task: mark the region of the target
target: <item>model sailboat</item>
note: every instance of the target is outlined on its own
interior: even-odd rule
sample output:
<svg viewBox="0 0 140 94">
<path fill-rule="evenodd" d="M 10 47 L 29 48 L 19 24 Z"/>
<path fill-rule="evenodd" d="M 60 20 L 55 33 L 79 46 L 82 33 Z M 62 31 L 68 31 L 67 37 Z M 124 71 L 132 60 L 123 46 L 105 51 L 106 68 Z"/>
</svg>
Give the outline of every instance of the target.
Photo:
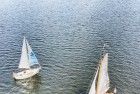
<svg viewBox="0 0 140 94">
<path fill-rule="evenodd" d="M 108 91 L 110 87 L 109 88 L 110 85 L 108 71 L 108 53 L 106 53 L 103 57 L 100 62 L 100 64 L 98 68 L 93 81 L 90 89 L 89 94 L 115 94 L 116 92 L 116 87 L 113 92 L 110 92 Z"/>
<path fill-rule="evenodd" d="M 16 79 L 25 79 L 33 76 L 38 73 L 41 68 L 41 67 L 36 57 L 29 44 L 25 37 L 24 36 L 22 50 L 20 61 L 18 68 L 18 69 L 13 72 L 13 77 Z"/>
</svg>

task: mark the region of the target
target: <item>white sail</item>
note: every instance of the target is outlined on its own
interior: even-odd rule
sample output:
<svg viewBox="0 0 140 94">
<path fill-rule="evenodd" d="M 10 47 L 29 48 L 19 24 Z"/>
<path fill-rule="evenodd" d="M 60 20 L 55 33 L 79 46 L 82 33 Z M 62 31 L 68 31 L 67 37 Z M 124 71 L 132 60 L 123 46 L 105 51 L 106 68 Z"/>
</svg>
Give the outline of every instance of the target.
<svg viewBox="0 0 140 94">
<path fill-rule="evenodd" d="M 39 64 L 37 59 L 29 44 L 27 40 L 26 39 L 27 49 L 28 56 L 29 62 L 29 66 L 31 66 L 35 64 Z"/>
<path fill-rule="evenodd" d="M 98 68 L 93 81 L 90 89 L 89 94 L 96 94 L 96 83 L 98 72 L 99 68 Z"/>
<path fill-rule="evenodd" d="M 114 94 L 118 93 L 117 92 L 116 86 L 114 89 Z"/>
<path fill-rule="evenodd" d="M 27 49 L 26 40 L 24 36 L 23 42 L 22 51 L 19 65 L 18 67 L 21 68 L 30 68 L 27 54 Z"/>
<path fill-rule="evenodd" d="M 101 61 L 99 72 L 98 76 L 97 87 L 97 93 L 95 94 L 105 94 L 105 93 L 109 88 L 109 82 L 108 69 L 108 54 L 107 52 Z"/>
</svg>

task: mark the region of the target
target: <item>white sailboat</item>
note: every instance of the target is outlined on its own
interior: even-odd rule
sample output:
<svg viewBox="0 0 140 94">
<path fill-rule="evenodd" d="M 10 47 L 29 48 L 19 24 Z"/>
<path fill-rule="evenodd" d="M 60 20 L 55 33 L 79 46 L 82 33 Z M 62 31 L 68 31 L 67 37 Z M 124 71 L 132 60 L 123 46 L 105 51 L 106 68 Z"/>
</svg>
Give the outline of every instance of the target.
<svg viewBox="0 0 140 94">
<path fill-rule="evenodd" d="M 108 71 L 108 53 L 106 53 L 102 59 L 101 58 L 100 64 L 98 68 L 93 81 L 90 89 L 89 94 L 115 94 L 116 92 L 116 87 L 113 92 L 108 92 L 108 91 L 110 87 L 109 88 L 110 85 Z"/>
<path fill-rule="evenodd" d="M 29 44 L 25 37 L 24 36 L 23 42 L 22 51 L 19 65 L 17 70 L 14 70 L 13 75 L 14 78 L 17 79 L 25 79 L 33 76 L 38 73 L 41 68 L 41 67 L 36 57 Z"/>
</svg>

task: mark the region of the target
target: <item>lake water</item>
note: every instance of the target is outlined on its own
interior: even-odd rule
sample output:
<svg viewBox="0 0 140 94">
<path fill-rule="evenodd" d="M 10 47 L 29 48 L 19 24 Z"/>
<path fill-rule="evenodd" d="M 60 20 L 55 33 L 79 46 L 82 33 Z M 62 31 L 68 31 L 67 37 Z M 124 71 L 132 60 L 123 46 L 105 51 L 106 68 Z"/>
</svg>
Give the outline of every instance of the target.
<svg viewBox="0 0 140 94">
<path fill-rule="evenodd" d="M 0 94 L 87 94 L 96 71 L 101 53 L 103 45 L 106 44 L 108 49 L 106 49 L 109 54 L 109 74 L 111 82 L 112 87 L 116 86 L 117 88 L 118 94 L 140 94 L 140 27 L 140 0 L 1 0 L 0 3 Z M 27 80 L 19 81 L 15 81 L 12 77 L 12 70 L 17 68 L 20 58 L 23 36 L 26 36 L 42 67 L 42 69 L 39 74 L 39 75 Z"/>
</svg>

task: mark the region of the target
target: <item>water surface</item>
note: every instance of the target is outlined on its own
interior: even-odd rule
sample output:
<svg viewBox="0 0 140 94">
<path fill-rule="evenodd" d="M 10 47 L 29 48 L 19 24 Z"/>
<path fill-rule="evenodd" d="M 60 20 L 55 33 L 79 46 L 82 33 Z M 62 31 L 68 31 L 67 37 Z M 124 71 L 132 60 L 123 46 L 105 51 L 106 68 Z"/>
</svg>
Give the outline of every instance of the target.
<svg viewBox="0 0 140 94">
<path fill-rule="evenodd" d="M 97 67 L 101 52 L 103 44 L 108 44 L 107 50 L 109 53 L 109 74 L 111 82 L 112 87 L 116 86 L 119 94 L 139 94 L 140 90 L 140 69 L 140 12 L 140 0 L 1 0 L 0 3 L 0 75 L 0 94 L 87 94 L 90 87 L 90 84 L 94 76 Z M 27 80 L 19 82 L 20 81 L 15 81 L 12 77 L 12 70 L 17 68 L 20 58 L 22 42 L 24 34 L 25 35 L 34 51 L 42 67 L 42 70 L 39 75 Z"/>
</svg>

